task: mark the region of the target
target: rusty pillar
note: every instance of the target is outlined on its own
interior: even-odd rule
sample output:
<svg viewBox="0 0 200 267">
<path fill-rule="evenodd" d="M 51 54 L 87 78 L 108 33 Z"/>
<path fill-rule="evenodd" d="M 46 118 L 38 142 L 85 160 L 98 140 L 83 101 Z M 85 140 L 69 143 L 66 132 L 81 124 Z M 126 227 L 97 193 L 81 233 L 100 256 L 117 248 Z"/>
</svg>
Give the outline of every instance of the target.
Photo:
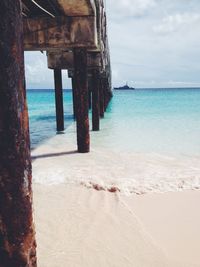
<svg viewBox="0 0 200 267">
<path fill-rule="evenodd" d="M 104 97 L 105 95 L 104 102 L 104 106 L 105 112 L 107 108 L 110 101 L 112 97 L 112 92 L 110 91 L 111 89 L 110 87 L 108 78 L 105 78 L 104 81 Z"/>
<path fill-rule="evenodd" d="M 78 152 L 82 153 L 86 153 L 89 152 L 90 148 L 89 122 L 88 111 L 88 91 L 87 70 L 87 50 L 84 48 L 78 48 L 74 49 L 74 77 L 76 86 L 75 95 L 77 106 L 76 112 L 77 130 L 77 136 Z"/>
<path fill-rule="evenodd" d="M 100 118 L 99 99 L 99 92 L 100 82 L 99 71 L 95 69 L 93 70 L 92 71 L 92 127 L 93 131 L 99 131 Z"/>
<path fill-rule="evenodd" d="M 100 117 L 103 118 L 104 116 L 104 87 L 102 77 L 100 80 L 99 98 L 99 103 L 100 113 Z"/>
<path fill-rule="evenodd" d="M 92 107 L 92 82 L 91 71 L 89 72 L 87 78 L 88 76 L 88 107 L 90 111 Z"/>
<path fill-rule="evenodd" d="M 92 92 L 90 89 L 88 92 L 88 106 L 90 110 L 92 107 Z"/>
<path fill-rule="evenodd" d="M 76 85 L 74 77 L 71 78 L 72 86 L 72 94 L 73 106 L 73 110 L 74 120 L 76 120 L 76 111 L 77 107 L 76 98 Z"/>
<path fill-rule="evenodd" d="M 26 101 L 24 67 L 23 40 L 23 31 L 20 4 L 20 0 L 1 0 L 0 3 L 0 89 L 0 267 L 36 267 L 36 250 L 35 233 L 32 214 L 32 179 L 30 153 L 29 128 L 28 115 Z"/>
<path fill-rule="evenodd" d="M 108 102 L 108 90 L 107 92 L 108 89 L 107 84 L 107 80 L 105 77 L 103 80 L 103 84 L 104 98 L 104 110 L 106 111 L 108 104 L 109 100 Z"/>
<path fill-rule="evenodd" d="M 62 79 L 62 71 L 59 69 L 54 69 L 54 74 L 55 92 L 55 98 L 56 112 L 56 116 L 57 132 L 65 131 L 64 130 L 64 121 L 63 96 Z"/>
</svg>

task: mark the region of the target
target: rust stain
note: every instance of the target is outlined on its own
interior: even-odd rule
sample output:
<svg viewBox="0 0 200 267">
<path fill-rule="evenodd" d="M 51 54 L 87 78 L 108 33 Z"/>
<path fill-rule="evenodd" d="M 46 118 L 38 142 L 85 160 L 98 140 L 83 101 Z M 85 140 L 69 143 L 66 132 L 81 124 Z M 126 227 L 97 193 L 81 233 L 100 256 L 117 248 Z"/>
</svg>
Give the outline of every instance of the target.
<svg viewBox="0 0 200 267">
<path fill-rule="evenodd" d="M 2 44 L 0 67 L 0 84 L 1 88 L 0 93 L 0 164 L 0 267 L 36 267 L 36 252 L 35 233 L 32 215 L 32 200 L 31 177 L 30 145 L 29 138 L 28 116 L 26 102 L 26 96 L 24 84 L 24 64 L 22 30 L 22 24 L 20 12 L 20 1 L 2 0 L 0 3 L 0 39 Z"/>
</svg>

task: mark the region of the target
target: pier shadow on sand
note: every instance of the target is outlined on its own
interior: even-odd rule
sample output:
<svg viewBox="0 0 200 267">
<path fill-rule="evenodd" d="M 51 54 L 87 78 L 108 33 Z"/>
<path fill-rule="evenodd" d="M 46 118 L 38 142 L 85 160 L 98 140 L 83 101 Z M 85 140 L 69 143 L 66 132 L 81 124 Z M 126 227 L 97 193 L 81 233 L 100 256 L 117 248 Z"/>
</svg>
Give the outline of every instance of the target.
<svg viewBox="0 0 200 267">
<path fill-rule="evenodd" d="M 78 151 L 76 150 L 72 150 L 74 151 L 70 151 L 55 153 L 50 153 L 38 155 L 31 156 L 32 161 L 37 160 L 35 159 L 46 158 L 57 157 L 59 156 L 70 155 L 78 153 Z"/>
</svg>

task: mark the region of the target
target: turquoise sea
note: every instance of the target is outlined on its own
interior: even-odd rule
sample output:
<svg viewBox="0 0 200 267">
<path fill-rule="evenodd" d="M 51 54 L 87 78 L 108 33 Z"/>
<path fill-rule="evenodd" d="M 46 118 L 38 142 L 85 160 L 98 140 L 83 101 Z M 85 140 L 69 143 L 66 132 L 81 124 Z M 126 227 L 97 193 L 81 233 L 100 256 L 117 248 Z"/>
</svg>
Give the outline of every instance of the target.
<svg viewBox="0 0 200 267">
<path fill-rule="evenodd" d="M 183 89 L 140 89 L 133 91 L 115 91 L 114 96 L 109 106 L 104 119 L 101 120 L 101 132 L 92 134 L 93 142 L 96 141 L 98 146 L 110 148 L 113 150 L 118 149 L 125 151 L 169 154 L 192 155 L 200 155 L 200 89 L 191 89 L 193 88 Z M 28 105 L 30 121 L 31 143 L 31 147 L 34 148 L 56 134 L 56 130 L 54 96 L 54 90 L 27 90 Z M 74 123 L 72 108 L 72 97 L 71 90 L 64 90 L 65 127 L 67 128 Z"/>
<path fill-rule="evenodd" d="M 27 96 L 29 115 L 30 134 L 31 138 L 31 149 L 36 147 L 43 142 L 44 142 L 49 138 L 53 137 L 56 133 L 56 127 L 55 104 L 55 97 L 54 90 L 42 89 L 32 89 L 27 91 Z M 71 90 L 64 90 L 64 109 L 65 125 L 66 129 L 73 121 L 72 104 L 72 94 Z"/>
</svg>

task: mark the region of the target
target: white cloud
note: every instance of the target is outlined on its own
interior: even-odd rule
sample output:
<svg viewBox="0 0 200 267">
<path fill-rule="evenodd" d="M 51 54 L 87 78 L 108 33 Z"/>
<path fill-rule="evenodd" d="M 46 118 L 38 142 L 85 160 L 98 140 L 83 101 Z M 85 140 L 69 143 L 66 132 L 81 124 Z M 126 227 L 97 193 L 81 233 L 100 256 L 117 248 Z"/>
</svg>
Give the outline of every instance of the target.
<svg viewBox="0 0 200 267">
<path fill-rule="evenodd" d="M 122 14 L 128 16 L 132 15 L 133 16 L 138 16 L 142 15 L 149 9 L 155 6 L 156 5 L 156 1 L 154 0 L 108 0 L 108 5 L 114 10 L 118 10 L 116 11 L 121 13 L 120 14 L 121 16 Z M 117 12 L 116 15 L 120 15 Z M 113 13 L 114 15 L 114 12 Z"/>
<path fill-rule="evenodd" d="M 41 58 L 37 57 L 37 55 L 35 52 L 36 56 L 34 54 L 33 57 L 38 60 L 34 60 L 30 63 L 28 63 L 24 66 L 26 66 L 26 75 L 27 75 L 29 79 L 28 81 L 29 83 L 33 83 L 37 84 L 38 83 L 42 83 L 46 81 L 47 81 L 47 77 L 45 77 L 49 74 L 49 70 L 47 74 L 47 68 L 46 57 L 44 60 Z M 38 77 L 39 75 L 40 79 L 38 81 Z M 49 77 L 48 75 L 48 79 L 49 81 Z M 41 75 L 42 74 L 44 75 Z"/>
<path fill-rule="evenodd" d="M 160 25 L 157 25 L 153 27 L 153 30 L 157 33 L 165 34 L 166 33 L 174 32 L 187 25 L 191 25 L 196 22 L 199 21 L 200 21 L 200 14 L 194 14 L 186 13 L 182 14 L 178 13 L 174 15 L 170 15 L 164 18 L 163 19 Z"/>
<path fill-rule="evenodd" d="M 119 86 L 127 81 L 131 86 L 142 87 L 167 87 L 195 86 L 199 86 L 200 82 L 200 66 L 199 62 L 200 54 L 200 40 L 199 36 L 200 28 L 200 4 L 200 0 L 178 0 L 174 1 L 170 0 L 106 0 L 107 4 L 108 32 L 111 56 L 113 75 L 113 86 Z M 26 68 L 27 88 L 54 88 L 53 76 L 53 72 L 47 69 L 47 62 L 46 55 L 38 52 L 26 53 Z M 63 75 L 64 88 L 71 88 L 70 82 L 65 71 Z"/>
<path fill-rule="evenodd" d="M 36 89 L 45 88 L 54 88 L 53 70 L 47 68 L 47 59 L 46 54 L 42 54 L 41 52 L 26 52 L 25 55 L 25 63 L 26 87 L 29 88 L 38 88 Z M 71 83 L 67 77 L 67 75 L 66 71 L 63 71 L 63 76 L 62 74 L 63 80 L 63 88 L 71 88 Z"/>
</svg>

